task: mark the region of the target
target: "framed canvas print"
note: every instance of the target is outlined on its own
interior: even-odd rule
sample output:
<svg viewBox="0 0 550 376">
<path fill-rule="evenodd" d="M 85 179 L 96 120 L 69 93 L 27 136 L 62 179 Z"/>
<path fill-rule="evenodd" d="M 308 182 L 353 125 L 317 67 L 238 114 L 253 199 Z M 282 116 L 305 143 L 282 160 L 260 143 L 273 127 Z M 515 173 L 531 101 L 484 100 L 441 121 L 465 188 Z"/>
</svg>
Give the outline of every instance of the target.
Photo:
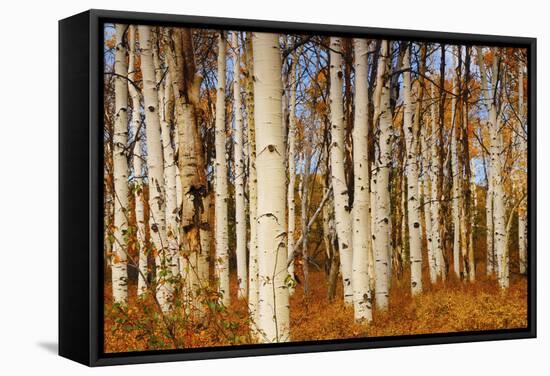
<svg viewBox="0 0 550 376">
<path fill-rule="evenodd" d="M 536 40 L 525 38 L 123 12 L 90 10 L 59 22 L 60 201 L 59 354 L 89 366 L 506 339 L 528 338 L 536 336 L 535 151 L 536 123 Z"/>
</svg>

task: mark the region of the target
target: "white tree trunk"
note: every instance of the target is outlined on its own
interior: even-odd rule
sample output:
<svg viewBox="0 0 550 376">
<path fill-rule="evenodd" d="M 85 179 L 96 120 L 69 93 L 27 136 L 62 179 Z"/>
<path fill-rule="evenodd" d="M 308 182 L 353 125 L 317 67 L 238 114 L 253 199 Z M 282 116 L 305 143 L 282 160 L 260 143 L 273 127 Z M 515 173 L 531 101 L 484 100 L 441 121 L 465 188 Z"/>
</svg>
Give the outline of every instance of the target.
<svg viewBox="0 0 550 376">
<path fill-rule="evenodd" d="M 244 169 L 243 146 L 243 128 L 242 105 L 240 86 L 240 50 L 237 32 L 232 32 L 232 39 L 233 63 L 233 107 L 235 127 L 234 134 L 234 152 L 235 174 L 235 193 L 236 221 L 235 225 L 236 229 L 236 249 L 237 267 L 238 289 L 238 299 L 244 299 L 247 295 L 247 284 L 248 280 L 247 273 L 246 246 L 246 220 L 245 209 L 244 186 Z"/>
<path fill-rule="evenodd" d="M 302 155 L 303 161 L 303 170 L 301 178 L 300 190 L 301 200 L 301 245 L 300 243 L 303 260 L 302 268 L 303 270 L 303 277 L 304 294 L 308 296 L 310 291 L 309 284 L 309 262 L 310 262 L 308 246 L 309 230 L 308 224 L 309 190 L 309 178 L 311 166 L 311 147 L 312 139 L 308 132 L 307 128 L 304 124 L 303 131 L 303 139 L 304 143 Z M 314 118 L 311 123 L 315 123 Z"/>
<path fill-rule="evenodd" d="M 171 308 L 171 302 L 173 295 L 173 285 L 172 281 L 174 272 L 177 272 L 177 255 L 171 253 L 167 243 L 164 204 L 164 176 L 163 172 L 164 166 L 162 148 L 155 72 L 153 62 L 150 26 L 138 26 L 141 55 L 141 68 L 143 80 L 144 109 L 146 122 L 147 158 L 149 193 L 149 207 L 150 213 L 149 224 L 151 241 L 156 255 L 157 281 L 157 298 L 163 311 L 167 313 Z"/>
<path fill-rule="evenodd" d="M 295 195 L 296 173 L 296 161 L 295 163 L 296 153 L 295 147 L 296 139 L 296 89 L 297 85 L 296 80 L 296 66 L 298 62 L 294 53 L 292 66 L 289 77 L 290 85 L 290 105 L 289 118 L 288 141 L 288 164 L 289 182 L 287 192 L 288 218 L 288 257 L 293 257 L 295 246 L 295 215 Z M 294 259 L 288 264 L 288 273 L 293 282 L 290 285 L 289 292 L 292 296 L 295 290 Z"/>
<path fill-rule="evenodd" d="M 215 169 L 215 221 L 216 255 L 215 264 L 216 276 L 218 284 L 218 290 L 222 295 L 222 301 L 225 306 L 230 305 L 229 282 L 229 261 L 228 228 L 228 193 L 227 170 L 226 143 L 225 89 L 226 79 L 226 41 L 222 32 L 220 32 L 218 43 L 217 78 L 216 112 L 215 119 L 215 148 L 216 152 Z"/>
<path fill-rule="evenodd" d="M 432 231 L 431 224 L 431 200 L 430 163 L 430 150 L 426 141 L 429 137 L 427 126 L 425 121 L 425 125 L 421 129 L 421 136 L 422 162 L 423 160 L 422 182 L 421 187 L 423 199 L 423 209 L 425 226 L 426 242 L 427 246 L 428 266 L 430 281 L 432 284 L 436 282 L 437 278 L 437 272 L 435 268 L 435 255 L 433 251 L 433 242 L 431 238 Z"/>
<path fill-rule="evenodd" d="M 352 224 L 352 278 L 354 309 L 354 316 L 356 321 L 372 321 L 372 297 L 369 283 L 368 264 L 369 248 L 371 244 L 371 227 L 369 214 L 370 208 L 369 177 L 368 144 L 368 44 L 366 39 L 354 39 L 354 48 L 355 58 L 354 62 L 355 74 L 355 112 L 353 136 L 354 189 L 354 200 L 352 213 L 353 217 Z"/>
<path fill-rule="evenodd" d="M 128 97 L 128 83 L 126 79 L 128 71 L 126 59 L 126 48 L 123 41 L 125 26 L 116 24 L 116 33 L 115 73 L 118 74 L 115 78 L 115 120 L 113 140 L 113 152 L 114 198 L 114 236 L 113 253 L 111 259 L 113 297 L 114 303 L 125 305 L 128 301 L 127 285 L 128 281 L 127 264 L 127 250 L 128 240 L 127 236 L 128 222 L 128 169 L 126 151 L 128 136 L 128 117 L 127 113 Z"/>
<path fill-rule="evenodd" d="M 410 257 L 411 277 L 411 291 L 412 295 L 416 295 L 422 292 L 422 231 L 420 217 L 420 204 L 418 188 L 419 175 L 418 168 L 418 137 L 420 110 L 421 103 L 422 98 L 413 103 L 412 92 L 411 74 L 409 70 L 410 66 L 410 48 L 408 45 L 403 60 L 404 75 L 403 80 L 404 104 L 404 120 L 403 124 L 405 137 L 406 155 L 407 195 L 408 226 Z M 413 125 L 413 114 L 416 106 L 417 109 Z M 422 90 L 420 87 L 417 91 Z"/>
<path fill-rule="evenodd" d="M 441 177 L 439 175 L 440 167 L 438 146 L 436 134 L 439 132 L 436 111 L 436 101 L 432 98 L 435 98 L 435 87 L 432 83 L 431 90 L 432 103 L 431 106 L 431 152 L 430 156 L 431 160 L 430 176 L 431 184 L 431 236 L 430 236 L 433 248 L 432 254 L 434 269 L 435 267 L 437 277 L 442 276 L 443 260 L 442 242 L 440 230 L 440 211 L 441 203 L 440 198 L 438 195 L 438 181 Z"/>
<path fill-rule="evenodd" d="M 249 261 L 248 304 L 251 323 L 251 329 L 254 335 L 257 336 L 258 308 L 258 253 L 257 230 L 257 183 L 256 160 L 256 137 L 254 116 L 254 96 L 253 73 L 253 54 L 251 33 L 247 33 L 246 40 L 246 63 L 247 67 L 246 86 L 246 103 L 248 144 L 249 150 L 249 175 L 248 179 L 249 199 L 249 216 L 250 230 Z"/>
<path fill-rule="evenodd" d="M 461 246 L 460 242 L 461 230 L 460 223 L 461 211 L 460 196 L 461 188 L 459 172 L 459 164 L 457 146 L 458 148 L 457 141 L 459 129 L 456 117 L 457 99 L 458 92 L 457 87 L 458 83 L 456 73 L 453 76 L 453 92 L 451 114 L 451 161 L 452 183 L 452 207 L 453 229 L 453 270 L 457 278 L 460 278 L 460 262 Z M 454 65 L 457 66 L 457 57 L 454 55 Z M 456 53 L 460 53 L 458 46 L 456 49 Z"/>
<path fill-rule="evenodd" d="M 494 231 L 493 208 L 494 204 L 493 197 L 493 184 L 491 176 L 491 169 L 488 162 L 486 166 L 487 180 L 486 203 L 486 216 L 487 238 L 487 250 L 486 267 L 487 275 L 492 276 L 495 272 L 495 261 L 494 238 Z"/>
<path fill-rule="evenodd" d="M 518 220 L 518 231 L 519 237 L 518 235 L 519 247 L 519 268 L 520 274 L 526 274 L 527 270 L 527 229 L 526 208 L 524 205 L 523 208 L 520 212 Z"/>
<path fill-rule="evenodd" d="M 518 215 L 518 231 L 519 253 L 519 268 L 520 274 L 526 274 L 527 270 L 527 197 L 525 197 L 519 206 Z M 524 66 L 520 62 L 518 70 L 518 113 L 520 117 L 520 126 L 524 128 L 524 123 L 526 119 L 525 115 L 524 96 Z M 519 136 L 519 141 L 520 161 L 524 161 L 526 168 L 527 166 L 527 154 L 528 150 L 526 138 Z M 525 183 L 522 187 L 520 184 L 520 190 L 526 191 L 527 187 Z"/>
<path fill-rule="evenodd" d="M 506 219 L 505 197 L 502 170 L 502 163 L 503 137 L 501 129 L 501 123 L 499 120 L 499 110 L 496 102 L 495 93 L 500 90 L 497 77 L 498 67 L 498 60 L 495 55 L 493 61 L 491 87 L 488 87 L 485 64 L 483 58 L 481 47 L 477 47 L 478 62 L 481 76 L 483 95 L 483 102 L 489 115 L 488 124 L 490 135 L 490 173 L 492 184 L 493 196 L 494 246 L 496 262 L 497 279 L 501 288 L 507 288 L 509 285 L 509 278 L 508 257 Z"/>
<path fill-rule="evenodd" d="M 201 225 L 200 234 L 200 251 L 197 257 L 197 274 L 200 287 L 207 287 L 210 281 L 209 266 L 209 256 L 211 253 L 212 240 L 213 236 L 210 230 L 212 221 L 210 219 L 215 204 L 212 198 L 213 194 L 209 192 L 208 194 L 203 197 L 203 209 L 200 214 L 200 221 Z"/>
<path fill-rule="evenodd" d="M 158 49 L 154 42 L 153 51 L 153 58 L 155 70 L 155 77 L 158 88 L 157 93 L 159 108 L 159 117 L 161 129 L 161 139 L 163 154 L 163 166 L 164 180 L 166 233 L 168 252 L 174 259 L 173 263 L 175 267 L 177 262 L 179 262 L 178 257 L 179 246 L 178 239 L 178 215 L 176 183 L 176 163 L 172 141 L 171 132 L 171 127 L 173 122 L 174 104 L 173 88 L 170 76 L 168 72 L 163 82 L 163 74 Z M 175 275 L 179 272 L 179 268 L 174 268 L 173 273 Z"/>
<path fill-rule="evenodd" d="M 140 134 L 137 133 L 140 128 L 141 120 L 141 106 L 140 95 L 136 87 L 130 82 L 135 82 L 135 75 L 137 71 L 135 45 L 136 38 L 134 25 L 130 25 L 128 33 L 129 48 L 130 52 L 129 56 L 128 73 L 129 82 L 128 87 L 131 97 L 132 103 L 132 117 L 131 128 L 134 139 L 133 156 L 133 165 L 134 185 L 135 215 L 137 227 L 136 235 L 138 254 L 138 280 L 137 295 L 141 296 L 147 291 L 147 282 L 148 266 L 147 255 L 145 245 L 145 222 L 143 188 L 142 147 Z"/>
<path fill-rule="evenodd" d="M 288 275 L 286 261 L 287 257 L 286 244 L 286 192 L 284 152 L 284 145 L 282 133 L 283 123 L 281 101 L 282 90 L 281 71 L 281 59 L 277 34 L 253 33 L 254 62 L 254 89 L 257 155 L 258 205 L 257 209 L 258 223 L 259 307 L 258 329 L 260 333 L 262 342 L 284 342 L 289 340 L 290 333 L 288 285 L 284 281 Z"/>
<path fill-rule="evenodd" d="M 390 277 L 389 270 L 391 243 L 390 230 L 391 226 L 389 180 L 389 173 L 391 162 L 392 115 L 390 108 L 390 81 L 388 77 L 389 65 L 389 44 L 388 40 L 383 40 L 381 45 L 376 80 L 376 86 L 374 94 L 375 122 L 379 121 L 379 148 L 373 175 L 375 198 L 375 230 L 373 234 L 375 248 L 375 299 L 377 308 L 384 310 L 388 309 L 389 286 Z"/>
<path fill-rule="evenodd" d="M 351 216 L 349 211 L 348 192 L 344 168 L 344 153 L 345 149 L 344 140 L 344 126 L 342 68 L 341 39 L 337 37 L 330 37 L 330 102 L 331 130 L 332 142 L 330 148 L 331 178 L 332 182 L 335 208 L 335 221 L 338 238 L 344 295 L 344 302 L 347 306 L 353 304 L 353 289 L 351 281 L 352 275 L 352 249 Z"/>
</svg>

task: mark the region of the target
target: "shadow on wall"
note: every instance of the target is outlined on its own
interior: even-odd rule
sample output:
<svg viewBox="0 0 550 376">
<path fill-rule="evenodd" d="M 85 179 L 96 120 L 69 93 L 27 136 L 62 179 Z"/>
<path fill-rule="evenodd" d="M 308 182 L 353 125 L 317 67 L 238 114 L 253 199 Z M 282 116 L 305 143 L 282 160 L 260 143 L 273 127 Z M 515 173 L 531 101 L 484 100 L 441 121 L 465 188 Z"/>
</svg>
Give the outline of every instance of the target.
<svg viewBox="0 0 550 376">
<path fill-rule="evenodd" d="M 56 355 L 58 354 L 58 343 L 56 342 L 39 342 L 38 341 L 37 346 L 50 353 Z"/>
</svg>

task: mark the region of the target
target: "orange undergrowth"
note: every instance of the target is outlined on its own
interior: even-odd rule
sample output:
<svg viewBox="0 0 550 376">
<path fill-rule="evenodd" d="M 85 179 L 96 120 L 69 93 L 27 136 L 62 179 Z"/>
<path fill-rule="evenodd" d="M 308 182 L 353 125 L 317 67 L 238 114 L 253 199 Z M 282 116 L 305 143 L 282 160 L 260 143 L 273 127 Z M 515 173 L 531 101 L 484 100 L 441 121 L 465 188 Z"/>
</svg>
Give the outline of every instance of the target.
<svg viewBox="0 0 550 376">
<path fill-rule="evenodd" d="M 500 290 L 495 280 L 481 277 L 474 283 L 463 282 L 451 277 L 446 281 L 432 286 L 425 282 L 424 292 L 417 297 L 411 298 L 407 275 L 394 279 L 387 312 L 374 312 L 374 321 L 369 325 L 355 323 L 353 319 L 353 309 L 344 305 L 340 298 L 330 303 L 326 297 L 326 278 L 323 272 L 311 272 L 311 293 L 306 299 L 300 284 L 291 299 L 291 336 L 293 341 L 324 340 L 363 337 L 442 333 L 499 329 L 522 328 L 527 326 L 527 283 L 525 277 L 513 276 L 509 290 Z M 221 312 L 209 309 L 200 317 L 181 319 L 185 316 L 182 309 L 176 310 L 176 319 L 168 324 L 174 327 L 172 339 L 150 297 L 142 301 L 136 301 L 134 284 L 129 286 L 130 304 L 124 312 L 112 304 L 110 283 L 106 282 L 105 293 L 104 351 L 109 352 L 121 352 L 160 349 L 206 347 L 254 343 L 248 332 L 247 305 L 233 294 L 231 307 Z M 237 291 L 236 278 L 233 274 L 231 282 L 231 292 Z M 336 296 L 341 297 L 341 285 Z"/>
</svg>

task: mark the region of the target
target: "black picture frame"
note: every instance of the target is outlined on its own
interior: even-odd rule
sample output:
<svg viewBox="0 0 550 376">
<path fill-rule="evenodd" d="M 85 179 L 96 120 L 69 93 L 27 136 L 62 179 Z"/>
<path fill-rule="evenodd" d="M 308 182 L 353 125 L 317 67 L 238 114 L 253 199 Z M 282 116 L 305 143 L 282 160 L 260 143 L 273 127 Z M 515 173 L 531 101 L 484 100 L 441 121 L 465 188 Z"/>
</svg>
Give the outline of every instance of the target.
<svg viewBox="0 0 550 376">
<path fill-rule="evenodd" d="M 122 364 L 312 352 L 498 340 L 536 337 L 536 86 L 536 39 L 532 38 L 344 26 L 221 18 L 99 10 L 90 10 L 59 21 L 59 355 L 89 366 L 98 366 Z M 522 329 L 350 339 L 226 347 L 103 354 L 103 281 L 102 254 L 103 230 L 103 181 L 102 176 L 103 162 L 102 101 L 103 27 L 104 22 L 184 26 L 218 29 L 236 29 L 246 31 L 263 31 L 394 39 L 526 48 L 528 53 L 528 122 L 529 126 L 528 153 L 528 328 Z"/>
</svg>

